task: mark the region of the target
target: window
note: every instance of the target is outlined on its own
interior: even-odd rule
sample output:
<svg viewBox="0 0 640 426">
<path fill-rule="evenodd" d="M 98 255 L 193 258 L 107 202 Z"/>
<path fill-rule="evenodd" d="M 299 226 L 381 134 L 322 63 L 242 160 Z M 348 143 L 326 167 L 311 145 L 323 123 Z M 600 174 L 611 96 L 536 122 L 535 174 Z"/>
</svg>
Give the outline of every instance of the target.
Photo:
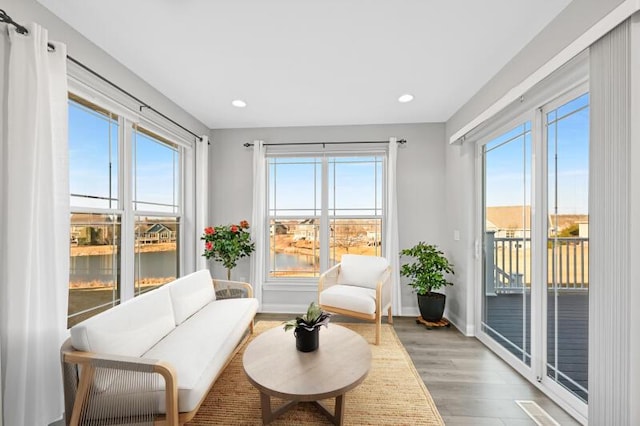
<svg viewBox="0 0 640 426">
<path fill-rule="evenodd" d="M 119 118 L 114 114 L 86 101 L 74 96 L 70 96 L 69 107 L 69 121 L 68 132 L 71 206 L 80 208 L 93 207 L 107 209 L 118 209 L 119 179 Z"/>
<path fill-rule="evenodd" d="M 329 206 L 328 210 L 330 227 L 330 265 L 340 262 L 341 255 L 347 253 L 380 256 L 382 239 L 382 173 L 383 161 L 382 157 L 336 157 L 328 160 L 329 178 Z"/>
<path fill-rule="evenodd" d="M 179 230 L 179 214 L 180 162 L 179 148 L 174 144 L 142 128 L 137 127 L 133 128 L 133 142 L 134 174 L 133 207 L 137 214 L 135 218 L 135 250 L 134 267 L 135 295 L 142 294 L 176 278 L 178 274 L 179 260 L 177 245 Z M 145 211 L 146 215 L 138 214 Z"/>
<path fill-rule="evenodd" d="M 362 156 L 274 157 L 269 158 L 268 212 L 270 245 L 267 278 L 293 278 L 316 277 L 330 265 L 338 263 L 344 253 L 371 255 L 380 255 L 382 250 L 383 196 L 382 180 L 383 174 L 383 157 L 379 155 Z"/>
<path fill-rule="evenodd" d="M 177 277 L 179 273 L 179 259 L 182 185 L 182 159 L 185 148 L 101 107 L 74 95 L 69 95 L 69 156 L 71 204 L 69 305 L 68 320 L 69 327 L 127 299 L 157 287 Z"/>
<path fill-rule="evenodd" d="M 155 211 L 175 214 L 179 212 L 179 193 L 180 177 L 179 149 L 176 145 L 142 128 L 136 126 L 133 130 L 134 176 L 134 192 L 133 201 L 135 211 Z"/>
<path fill-rule="evenodd" d="M 120 255 L 122 211 L 119 207 L 119 159 L 120 146 L 118 137 L 119 117 L 84 100 L 71 96 L 69 103 L 69 124 L 68 128 L 70 196 L 71 211 L 70 224 L 70 263 L 68 325 L 70 326 L 119 303 L 121 286 Z"/>
</svg>

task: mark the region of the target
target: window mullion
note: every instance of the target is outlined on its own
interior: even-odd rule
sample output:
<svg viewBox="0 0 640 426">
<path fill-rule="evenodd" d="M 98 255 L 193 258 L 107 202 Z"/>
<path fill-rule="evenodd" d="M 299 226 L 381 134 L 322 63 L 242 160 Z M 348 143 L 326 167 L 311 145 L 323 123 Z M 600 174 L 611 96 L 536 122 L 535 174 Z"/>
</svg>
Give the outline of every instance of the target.
<svg viewBox="0 0 640 426">
<path fill-rule="evenodd" d="M 321 191 L 321 203 L 320 232 L 320 271 L 325 271 L 328 269 L 330 244 L 329 238 L 330 236 L 329 227 L 328 206 L 329 196 L 328 161 L 326 156 L 322 156 Z"/>
<path fill-rule="evenodd" d="M 120 291 L 120 295 L 122 302 L 134 298 L 134 283 L 135 279 L 134 275 L 135 237 L 135 219 L 133 211 L 132 199 L 133 195 L 133 166 L 134 162 L 132 149 L 133 145 L 133 123 L 127 119 L 121 118 L 119 138 L 121 142 L 120 159 L 121 188 L 120 207 L 123 211 L 121 235 L 122 239 L 120 247 L 121 277 L 120 283 L 121 287 Z"/>
</svg>

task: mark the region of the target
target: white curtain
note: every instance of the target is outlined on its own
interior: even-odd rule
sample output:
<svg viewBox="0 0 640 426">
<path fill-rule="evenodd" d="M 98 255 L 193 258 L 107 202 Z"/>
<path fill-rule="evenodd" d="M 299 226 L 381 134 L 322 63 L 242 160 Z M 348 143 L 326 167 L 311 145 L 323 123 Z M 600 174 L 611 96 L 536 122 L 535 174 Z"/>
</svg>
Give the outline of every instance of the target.
<svg viewBox="0 0 640 426">
<path fill-rule="evenodd" d="M 265 217 L 266 195 L 266 150 L 263 141 L 254 141 L 253 156 L 253 208 L 251 226 L 251 230 L 252 238 L 255 243 L 256 251 L 252 254 L 251 271 L 251 284 L 253 285 L 254 295 L 258 300 L 261 308 L 262 304 L 262 288 L 264 276 L 266 252 L 265 237 L 266 228 Z"/>
<path fill-rule="evenodd" d="M 392 272 L 391 278 L 393 303 L 392 304 L 393 315 L 401 315 L 401 297 L 400 278 L 399 271 L 400 267 L 399 254 L 398 221 L 396 172 L 397 168 L 397 138 L 390 138 L 388 150 L 386 183 L 387 191 L 387 201 L 385 214 L 386 226 L 385 236 L 384 240 L 385 250 L 384 256 L 389 261 Z"/>
<path fill-rule="evenodd" d="M 200 235 L 202 235 L 206 226 L 208 226 L 208 170 L 209 140 L 207 136 L 202 136 L 202 141 L 196 142 L 195 146 L 196 168 L 196 178 L 195 187 L 196 195 L 195 199 L 196 207 L 195 223 L 196 235 L 196 249 L 195 253 L 197 257 L 196 266 L 196 270 L 206 269 L 208 265 L 207 260 L 202 254 L 203 250 L 203 241 L 200 240 Z"/>
<path fill-rule="evenodd" d="M 35 24 L 29 24 L 27 35 L 18 34 L 13 28 L 9 28 L 11 46 L 9 55 L 6 154 L 2 168 L 6 173 L 0 193 L 4 199 L 2 216 L 6 227 L 3 236 L 0 266 L 3 282 L 0 291 L 0 331 L 4 420 L 7 425 L 46 425 L 62 417 L 63 411 L 62 383 L 59 350 L 67 334 L 66 326 L 69 264 L 69 202 L 67 124 L 66 45 L 54 42 L 55 51 L 48 52 L 48 31 Z"/>
</svg>

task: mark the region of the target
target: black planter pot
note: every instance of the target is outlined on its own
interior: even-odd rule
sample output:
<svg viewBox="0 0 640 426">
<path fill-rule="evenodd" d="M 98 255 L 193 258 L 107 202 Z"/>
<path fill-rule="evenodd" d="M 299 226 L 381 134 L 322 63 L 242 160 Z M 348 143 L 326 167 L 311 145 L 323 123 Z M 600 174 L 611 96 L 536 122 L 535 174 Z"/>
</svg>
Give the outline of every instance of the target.
<svg viewBox="0 0 640 426">
<path fill-rule="evenodd" d="M 298 327 L 294 330 L 294 334 L 296 338 L 296 347 L 298 351 L 305 352 L 311 352 L 317 350 L 319 345 L 319 326 L 310 331 L 305 328 Z"/>
<path fill-rule="evenodd" d="M 421 316 L 424 320 L 431 322 L 437 322 L 441 320 L 444 312 L 446 297 L 444 294 L 432 292 L 424 295 L 417 295 L 419 308 Z"/>
</svg>

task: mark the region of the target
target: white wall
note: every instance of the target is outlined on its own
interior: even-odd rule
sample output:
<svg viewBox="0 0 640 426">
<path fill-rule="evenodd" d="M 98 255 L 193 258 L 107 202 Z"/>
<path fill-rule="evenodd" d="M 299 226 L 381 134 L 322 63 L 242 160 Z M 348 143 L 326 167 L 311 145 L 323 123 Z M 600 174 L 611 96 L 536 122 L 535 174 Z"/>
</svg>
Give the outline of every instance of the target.
<svg viewBox="0 0 640 426">
<path fill-rule="evenodd" d="M 6 66 L 8 55 L 8 41 L 7 37 L 0 37 L 0 130 L 0 165 L 4 165 L 4 157 L 6 154 L 6 144 L 4 143 L 6 136 L 6 115 L 5 115 L 7 99 L 5 95 L 7 86 L 7 77 Z M 2 407 L 3 393 L 3 381 L 2 377 L 4 376 L 2 365 L 2 346 L 0 342 L 0 426 L 3 424 L 3 411 Z M 7 179 L 6 172 L 6 167 L 0 167 L 0 195 Z M 0 242 L 5 240 L 6 226 L 3 220 L 0 220 Z M 0 216 L 4 214 L 5 209 L 4 202 L 4 196 L 0 196 Z M 5 280 L 4 271 L 0 271 L 0 285 L 5 285 Z M 0 247 L 0 250 L 4 251 L 6 247 Z M 0 315 L 0 322 L 5 321 Z"/>
<path fill-rule="evenodd" d="M 81 35 L 34 0 L 4 0 L 2 7 L 16 22 L 24 25 L 30 22 L 35 22 L 46 28 L 51 39 L 65 43 L 67 47 L 67 54 L 114 82 L 155 108 L 197 134 L 208 134 L 208 128 L 148 84 L 87 39 Z M 114 14 L 114 25 L 117 25 L 117 11 L 107 11 Z M 7 39 L 6 33 L 3 33 L 2 38 Z"/>
<path fill-rule="evenodd" d="M 386 140 L 390 137 L 404 138 L 409 142 L 398 150 L 398 190 L 399 240 L 401 248 L 409 247 L 421 240 L 441 245 L 443 241 L 442 229 L 446 219 L 445 202 L 445 159 L 444 124 L 400 124 L 390 125 L 304 127 L 215 130 L 211 132 L 212 143 L 210 154 L 210 219 L 212 225 L 220 225 L 251 218 L 252 206 L 252 149 L 243 147 L 244 143 L 259 139 L 269 143 L 333 141 Z M 265 311 L 299 312 L 317 297 L 315 292 L 308 288 L 301 291 L 267 291 L 263 297 Z M 402 293 L 403 315 L 413 315 L 417 313 L 416 298 L 409 286 L 403 284 Z M 249 277 L 249 261 L 244 258 L 233 273 L 233 277 L 237 279 Z M 222 278 L 225 272 L 218 264 L 213 267 L 214 276 Z"/>
<path fill-rule="evenodd" d="M 486 109 L 510 90 L 539 68 L 619 5 L 625 0 L 574 0 L 510 61 L 462 107 L 446 123 L 447 139 L 458 130 Z"/>
<path fill-rule="evenodd" d="M 122 87 L 155 108 L 183 125 L 198 134 L 208 134 L 209 129 L 197 120 L 134 74 L 55 16 L 34 0 L 3 0 L 1 7 L 16 21 L 24 25 L 30 22 L 36 22 L 48 29 L 50 38 L 67 44 L 68 54 Z M 9 43 L 4 23 L 0 27 L 0 98 L 0 165 L 6 151 L 6 117 L 7 69 L 9 54 Z M 9 177 L 4 174 L 5 167 L 0 167 L 0 186 Z M 2 221 L 0 229 L 0 241 L 3 241 L 4 225 Z M 4 285 L 4 277 L 0 275 L 0 285 Z M 0 199 L 0 209 L 4 208 Z M 0 414 L 0 426 L 3 418 Z M 0 249 L 5 251 L 5 246 Z M 0 384 L 2 383 L 0 374 Z"/>
<path fill-rule="evenodd" d="M 31 22 L 36 22 L 48 30 L 49 38 L 66 44 L 68 55 L 121 87 L 157 110 L 198 135 L 206 135 L 210 131 L 207 127 L 144 81 L 50 12 L 34 0 L 6 0 L 1 7 L 18 23 L 25 25 Z M 195 266 L 195 241 L 191 238 L 185 238 L 186 243 L 181 254 L 186 260 L 182 266 L 183 272 L 191 272 Z M 140 114 L 147 117 L 152 121 L 156 120 L 164 125 L 169 129 L 190 140 L 192 136 L 167 122 L 151 111 L 145 110 Z M 6 55 L 0 55 L 0 66 L 5 77 L 8 54 L 8 37 L 3 33 L 0 44 L 0 54 L 5 50 Z M 185 201 L 185 208 L 191 213 L 194 209 L 195 199 L 188 197 Z M 188 220 L 184 220 L 184 229 L 192 235 L 193 223 Z M 192 183 L 193 176 L 186 176 L 187 184 Z M 90 81 L 98 81 L 87 73 Z M 69 67 L 78 67 L 68 62 Z M 107 85 L 99 82 L 101 87 Z M 130 100 L 123 95 L 122 99 Z M 187 160 L 194 158 L 188 155 Z"/>
<path fill-rule="evenodd" d="M 512 88 L 521 82 L 625 0 L 574 0 L 539 34 L 446 122 L 446 145 L 447 209 L 448 213 L 445 234 L 445 247 L 450 254 L 456 266 L 455 286 L 450 289 L 451 298 L 447 301 L 449 318 L 453 319 L 461 330 L 469 335 L 473 335 L 475 308 L 476 304 L 474 292 L 477 262 L 475 258 L 475 223 L 478 212 L 475 201 L 476 175 L 475 169 L 474 148 L 471 143 L 449 145 L 449 137 L 503 96 Z M 460 241 L 454 241 L 453 235 L 454 231 L 460 231 Z"/>
</svg>

